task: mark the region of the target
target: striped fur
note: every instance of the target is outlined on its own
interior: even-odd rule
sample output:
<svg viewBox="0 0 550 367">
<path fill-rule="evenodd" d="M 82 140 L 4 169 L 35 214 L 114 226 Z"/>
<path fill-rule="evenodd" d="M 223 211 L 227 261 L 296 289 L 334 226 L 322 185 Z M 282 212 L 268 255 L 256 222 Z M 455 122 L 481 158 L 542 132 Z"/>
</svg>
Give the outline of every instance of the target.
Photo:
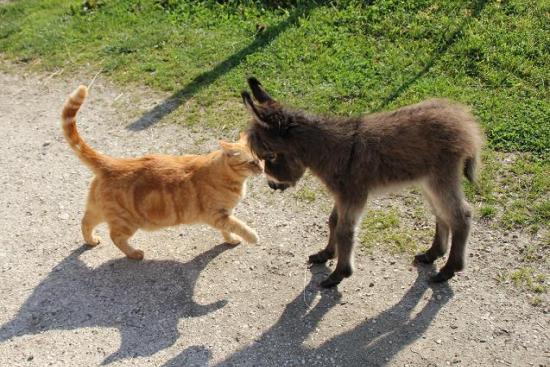
<svg viewBox="0 0 550 367">
<path fill-rule="evenodd" d="M 64 134 L 67 141 L 80 160 L 90 168 L 93 172 L 97 174 L 104 170 L 108 170 L 110 166 L 109 164 L 110 158 L 96 151 L 86 144 L 79 134 L 76 125 L 76 116 L 80 108 L 87 96 L 88 92 L 86 87 L 81 85 L 68 97 L 62 111 L 61 121 Z"/>
<path fill-rule="evenodd" d="M 94 226 L 107 221 L 111 238 L 117 247 L 131 259 L 143 259 L 143 251 L 134 248 L 127 242 L 138 229 L 152 230 L 182 224 L 205 223 L 219 230 L 227 243 L 236 244 L 241 243 L 241 237 L 248 242 L 255 243 L 258 239 L 256 232 L 232 215 L 232 210 L 244 196 L 245 181 L 250 175 L 262 173 L 260 162 L 252 154 L 246 143 L 246 136 L 242 135 L 240 140 L 235 143 L 220 141 L 221 149 L 205 155 L 187 155 L 181 156 L 151 155 L 133 159 L 114 158 L 99 153 L 86 144 L 77 131 L 76 116 L 87 95 L 86 87 L 81 86 L 70 95 L 64 106 L 62 114 L 62 128 L 67 141 L 80 160 L 92 170 L 95 177 L 91 183 L 84 216 L 82 220 L 82 233 L 86 243 L 93 246 L 99 244 L 99 238 L 93 235 Z"/>
</svg>

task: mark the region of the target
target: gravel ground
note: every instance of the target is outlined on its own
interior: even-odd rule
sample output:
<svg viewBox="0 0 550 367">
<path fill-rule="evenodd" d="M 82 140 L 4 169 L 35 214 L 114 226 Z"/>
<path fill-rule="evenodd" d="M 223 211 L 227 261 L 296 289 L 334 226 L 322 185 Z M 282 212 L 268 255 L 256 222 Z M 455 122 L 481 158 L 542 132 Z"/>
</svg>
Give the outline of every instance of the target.
<svg viewBox="0 0 550 367">
<path fill-rule="evenodd" d="M 258 230 L 261 239 L 259 245 L 224 246 L 218 233 L 205 226 L 177 227 L 150 233 L 139 232 L 132 242 L 146 253 L 144 262 L 127 261 L 109 240 L 104 226 L 98 227 L 104 243 L 90 250 L 82 244 L 79 226 L 91 173 L 75 158 L 62 137 L 58 119 L 65 97 L 80 81 L 29 73 L 3 61 L 0 76 L 0 148 L 2 189 L 0 227 L 0 366 L 91 366 L 95 365 L 184 366 L 383 366 L 546 366 L 550 365 L 548 294 L 543 295 L 543 307 L 531 307 L 525 292 L 495 280 L 497 272 L 515 268 L 518 249 L 530 241 L 522 233 L 501 233 L 480 222 L 475 223 L 469 249 L 469 269 L 446 285 L 432 286 L 426 282 L 431 269 L 412 267 L 410 255 L 388 255 L 377 249 L 372 253 L 359 249 L 356 254 L 356 273 L 336 290 L 321 290 L 317 285 L 334 266 L 306 268 L 306 257 L 326 245 L 329 201 L 323 196 L 308 204 L 296 199 L 290 190 L 283 194 L 270 191 L 261 176 L 249 181 L 249 196 L 238 206 L 237 215 Z M 116 156 L 137 156 L 149 152 L 180 154 L 187 152 L 205 152 L 215 147 L 217 132 L 159 124 L 137 133 L 126 128 L 133 120 L 162 99 L 145 91 L 120 90 L 98 79 L 81 113 L 80 130 L 86 140 L 100 150 Z M 398 195 L 375 200 L 371 206 L 405 205 Z M 317 185 L 311 178 L 301 185 Z"/>
</svg>

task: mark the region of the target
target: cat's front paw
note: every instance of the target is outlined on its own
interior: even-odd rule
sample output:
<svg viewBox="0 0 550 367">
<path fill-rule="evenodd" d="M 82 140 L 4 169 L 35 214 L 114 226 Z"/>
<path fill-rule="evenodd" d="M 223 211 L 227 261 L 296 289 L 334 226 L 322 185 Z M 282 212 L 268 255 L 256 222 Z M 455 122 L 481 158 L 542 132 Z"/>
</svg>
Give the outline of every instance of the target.
<svg viewBox="0 0 550 367">
<path fill-rule="evenodd" d="M 245 239 L 248 243 L 253 244 L 254 244 L 258 243 L 259 239 L 258 235 L 253 231 L 252 231 L 248 233 Z"/>
<path fill-rule="evenodd" d="M 127 257 L 134 260 L 142 260 L 144 257 L 144 252 L 141 250 L 133 250 L 127 254 Z"/>
<path fill-rule="evenodd" d="M 230 245 L 238 245 L 242 242 L 242 238 L 237 235 L 233 234 L 228 235 L 230 236 L 225 237 L 225 243 L 229 244 Z"/>
<path fill-rule="evenodd" d="M 101 238 L 97 236 L 93 236 L 91 239 L 86 241 L 86 245 L 91 246 L 96 246 L 101 242 Z"/>
</svg>

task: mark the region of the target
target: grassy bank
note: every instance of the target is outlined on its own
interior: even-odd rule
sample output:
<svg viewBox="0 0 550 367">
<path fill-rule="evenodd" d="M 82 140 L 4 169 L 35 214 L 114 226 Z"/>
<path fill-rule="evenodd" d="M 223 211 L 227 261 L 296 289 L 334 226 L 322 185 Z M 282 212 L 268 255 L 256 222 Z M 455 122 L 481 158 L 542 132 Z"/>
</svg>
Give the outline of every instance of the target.
<svg viewBox="0 0 550 367">
<path fill-rule="evenodd" d="M 0 51 L 11 57 L 49 71 L 83 69 L 102 70 L 118 82 L 137 83 L 176 93 L 176 98 L 187 103 L 187 112 L 180 120 L 230 126 L 243 125 L 245 121 L 238 95 L 246 76 L 256 74 L 277 97 L 296 105 L 318 111 L 351 114 L 396 107 L 432 96 L 448 97 L 472 105 L 485 127 L 490 146 L 501 151 L 526 151 L 547 155 L 550 148 L 550 73 L 550 4 L 544 1 L 534 1 L 530 5 L 523 1 L 416 1 L 403 3 L 399 1 L 282 1 L 278 7 L 264 1 L 89 1 L 87 6 L 80 0 L 23 0 L 1 6 L 0 11 Z"/>
</svg>

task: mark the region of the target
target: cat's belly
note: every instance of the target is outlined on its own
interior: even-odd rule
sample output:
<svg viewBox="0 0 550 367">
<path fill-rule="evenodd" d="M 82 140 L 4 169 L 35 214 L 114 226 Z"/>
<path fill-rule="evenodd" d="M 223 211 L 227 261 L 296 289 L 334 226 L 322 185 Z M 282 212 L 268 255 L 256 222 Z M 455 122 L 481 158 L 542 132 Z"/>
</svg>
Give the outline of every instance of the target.
<svg viewBox="0 0 550 367">
<path fill-rule="evenodd" d="M 176 203 L 168 193 L 160 191 L 153 191 L 145 195 L 136 204 L 136 210 L 140 220 L 142 229 L 150 231 L 156 230 L 164 227 L 177 225 L 185 221 L 181 214 L 182 210 L 181 206 Z"/>
<path fill-rule="evenodd" d="M 150 216 L 142 218 L 141 223 L 141 229 L 148 231 L 154 231 L 165 227 L 174 226 L 180 224 L 179 222 L 172 217 L 159 217 L 157 216 L 153 217 Z"/>
<path fill-rule="evenodd" d="M 149 219 L 142 222 L 141 229 L 147 231 L 155 231 L 167 227 L 180 225 L 185 224 L 194 224 L 201 222 L 198 220 L 186 220 L 185 218 L 181 220 L 173 220 L 173 218 L 168 218 L 164 219 L 160 218 L 153 219 Z"/>
</svg>

